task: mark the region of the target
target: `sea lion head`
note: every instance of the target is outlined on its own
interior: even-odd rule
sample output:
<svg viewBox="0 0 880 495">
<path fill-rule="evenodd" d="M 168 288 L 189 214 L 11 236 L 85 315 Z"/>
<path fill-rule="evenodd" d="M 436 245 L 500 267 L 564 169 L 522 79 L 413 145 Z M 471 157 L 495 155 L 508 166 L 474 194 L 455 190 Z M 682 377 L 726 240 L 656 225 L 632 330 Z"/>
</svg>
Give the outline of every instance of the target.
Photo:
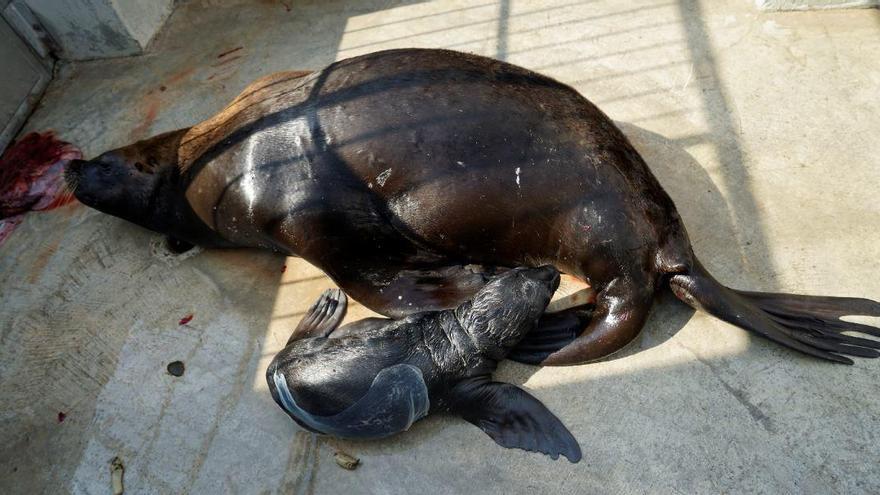
<svg viewBox="0 0 880 495">
<path fill-rule="evenodd" d="M 537 325 L 538 320 L 543 313 L 559 284 L 560 274 L 551 264 L 536 268 L 518 268 L 510 270 L 495 278 L 486 285 L 471 299 L 455 309 L 455 315 L 462 328 L 471 335 L 480 351 L 492 358 L 498 360 L 502 359 L 513 346 Z"/>
<path fill-rule="evenodd" d="M 121 148 L 108 151 L 91 160 L 73 160 L 65 170 L 65 180 L 79 201 L 102 212 L 119 217 L 150 229 L 166 233 L 167 223 L 174 217 L 175 199 L 181 195 L 175 193 L 175 188 L 179 187 L 178 148 L 185 129 L 159 135 Z"/>
</svg>

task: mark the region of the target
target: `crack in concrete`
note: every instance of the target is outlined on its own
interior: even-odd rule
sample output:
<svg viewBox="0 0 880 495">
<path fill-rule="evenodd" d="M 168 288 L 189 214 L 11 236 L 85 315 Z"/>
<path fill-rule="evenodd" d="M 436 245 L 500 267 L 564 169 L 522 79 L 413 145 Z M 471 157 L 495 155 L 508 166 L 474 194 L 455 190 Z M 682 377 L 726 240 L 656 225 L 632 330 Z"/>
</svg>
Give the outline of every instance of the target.
<svg viewBox="0 0 880 495">
<path fill-rule="evenodd" d="M 696 352 L 680 342 L 676 342 L 678 346 L 690 353 L 698 361 L 707 367 L 721 384 L 727 392 L 731 394 L 746 410 L 756 423 L 757 422 L 768 433 L 774 434 L 776 431 L 771 419 L 763 410 L 750 400 L 746 391 L 732 385 L 725 380 L 721 372 L 717 366 L 711 362 L 699 356 Z"/>
</svg>

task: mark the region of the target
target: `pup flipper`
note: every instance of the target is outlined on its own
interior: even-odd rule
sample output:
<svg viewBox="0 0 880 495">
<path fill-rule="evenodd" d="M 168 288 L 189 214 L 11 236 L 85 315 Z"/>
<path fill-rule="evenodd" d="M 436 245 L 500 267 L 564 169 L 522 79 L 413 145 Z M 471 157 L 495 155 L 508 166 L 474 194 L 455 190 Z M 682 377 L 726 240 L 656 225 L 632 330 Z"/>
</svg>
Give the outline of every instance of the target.
<svg viewBox="0 0 880 495">
<path fill-rule="evenodd" d="M 287 344 L 299 339 L 317 337 L 325 337 L 338 327 L 345 315 L 347 308 L 347 297 L 344 292 L 339 289 L 327 289 L 309 309 L 299 323 L 289 339 Z"/>
<path fill-rule="evenodd" d="M 580 447 L 571 433 L 554 414 L 547 409 L 540 401 L 525 391 L 511 384 L 490 381 L 486 378 L 467 380 L 456 385 L 451 392 L 454 400 L 451 410 L 487 433 L 495 442 L 504 447 L 544 453 L 555 460 L 561 454 L 574 464 L 582 458 Z"/>
</svg>

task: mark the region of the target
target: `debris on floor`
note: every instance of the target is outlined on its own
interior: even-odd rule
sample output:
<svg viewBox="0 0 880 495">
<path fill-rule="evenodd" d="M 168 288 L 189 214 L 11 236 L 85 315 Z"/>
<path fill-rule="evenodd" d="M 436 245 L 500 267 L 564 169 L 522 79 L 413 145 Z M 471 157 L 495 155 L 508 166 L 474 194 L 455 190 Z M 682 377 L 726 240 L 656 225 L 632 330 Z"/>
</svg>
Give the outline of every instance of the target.
<svg viewBox="0 0 880 495">
<path fill-rule="evenodd" d="M 354 470 L 358 467 L 360 463 L 360 459 L 352 456 L 340 451 L 339 451 L 334 454 L 335 462 L 342 468 L 348 470 Z"/>
<path fill-rule="evenodd" d="M 170 237 L 166 239 L 166 246 L 169 251 L 177 255 L 183 254 L 189 251 L 195 247 L 195 246 L 184 241 L 183 241 Z"/>
<path fill-rule="evenodd" d="M 167 372 L 171 375 L 176 377 L 180 377 L 184 374 L 185 368 L 184 363 L 180 361 L 173 361 L 167 365 Z"/>
<path fill-rule="evenodd" d="M 59 411 L 57 415 L 57 419 L 58 423 L 62 423 L 66 418 L 66 413 Z"/>
<path fill-rule="evenodd" d="M 150 252 L 152 256 L 169 266 L 176 267 L 183 261 L 196 255 L 203 250 L 199 247 L 195 247 L 181 251 L 172 249 L 172 245 L 165 237 L 159 236 L 155 236 L 150 242 Z"/>
<path fill-rule="evenodd" d="M 22 220 L 22 215 L 28 211 L 47 210 L 69 203 L 74 199 L 71 191 L 65 185 L 63 175 L 64 168 L 70 160 L 82 158 L 81 151 L 74 146 L 56 138 L 52 131 L 40 133 L 29 133 L 9 146 L 0 159 L 0 244 L 4 241 Z"/>
<path fill-rule="evenodd" d="M 191 322 L 194 316 L 193 314 L 188 314 L 179 320 L 179 325 L 182 326 L 187 324 Z"/>
<path fill-rule="evenodd" d="M 119 457 L 114 457 L 111 462 L 110 468 L 111 474 L 112 495 L 122 495 L 124 491 L 123 479 L 124 475 L 124 465 Z"/>
</svg>

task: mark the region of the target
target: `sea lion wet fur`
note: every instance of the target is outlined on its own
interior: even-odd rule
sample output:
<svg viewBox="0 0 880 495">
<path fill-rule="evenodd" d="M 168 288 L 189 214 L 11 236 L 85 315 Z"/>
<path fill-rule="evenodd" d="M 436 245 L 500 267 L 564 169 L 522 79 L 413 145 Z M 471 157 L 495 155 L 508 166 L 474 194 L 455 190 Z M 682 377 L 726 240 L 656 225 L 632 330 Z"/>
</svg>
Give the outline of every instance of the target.
<svg viewBox="0 0 880 495">
<path fill-rule="evenodd" d="M 346 438 L 382 438 L 408 429 L 414 422 L 433 412 L 451 412 L 478 426 L 500 445 L 545 453 L 555 459 L 561 454 L 574 463 L 581 459 L 581 450 L 570 432 L 540 401 L 514 385 L 491 381 L 491 372 L 523 336 L 534 330 L 559 282 L 559 274 L 551 265 L 539 268 L 509 270 L 488 283 L 473 298 L 454 309 L 419 313 L 397 320 L 374 318 L 358 321 L 336 329 L 345 312 L 346 297 L 337 289 L 327 291 L 310 309 L 283 350 L 274 358 L 266 373 L 272 397 L 298 424 L 314 432 Z"/>
<path fill-rule="evenodd" d="M 810 355 L 837 362 L 853 363 L 846 355 L 877 358 L 880 342 L 843 333 L 853 331 L 878 337 L 880 328 L 840 321 L 842 314 L 880 315 L 880 303 L 864 299 L 755 293 L 732 290 L 717 282 L 698 262 L 675 206 L 629 141 L 605 114 L 570 87 L 529 70 L 487 58 L 445 50 L 405 49 L 378 52 L 336 62 L 314 74 L 284 73 L 258 80 L 226 109 L 202 123 L 107 152 L 88 162 L 74 162 L 67 172 L 81 202 L 187 243 L 211 247 L 260 247 L 302 257 L 328 274 L 342 289 L 369 308 L 391 317 L 458 306 L 483 286 L 491 276 L 511 267 L 550 264 L 590 284 L 596 292 L 594 317 L 579 331 L 555 332 L 555 339 L 525 340 L 509 356 L 519 361 L 552 365 L 574 364 L 608 356 L 632 340 L 644 325 L 658 291 L 670 287 L 681 300 L 733 324 Z"/>
</svg>

